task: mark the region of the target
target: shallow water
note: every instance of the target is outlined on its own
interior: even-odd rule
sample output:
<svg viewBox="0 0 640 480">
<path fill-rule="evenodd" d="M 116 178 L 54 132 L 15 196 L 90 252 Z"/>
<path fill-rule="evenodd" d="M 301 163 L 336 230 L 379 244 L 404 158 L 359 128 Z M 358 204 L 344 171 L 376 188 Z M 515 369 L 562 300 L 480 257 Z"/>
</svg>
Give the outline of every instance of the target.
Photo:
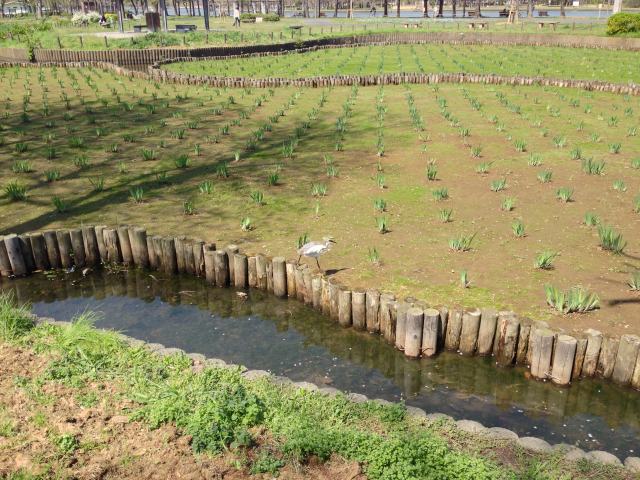
<svg viewBox="0 0 640 480">
<path fill-rule="evenodd" d="M 35 314 L 67 320 L 86 310 L 101 312 L 104 316 L 96 323 L 99 327 L 116 329 L 136 338 L 207 355 L 256 369 L 265 369 L 298 381 L 305 380 L 392 401 L 405 400 L 407 404 L 423 408 L 428 412 L 442 412 L 457 418 L 473 419 L 487 425 L 512 429 L 522 436 L 539 436 L 553 443 L 570 443 L 587 450 L 605 449 L 623 458 L 640 452 L 640 393 L 596 380 L 580 380 L 569 388 L 559 388 L 550 384 L 525 379 L 524 368 L 495 368 L 490 358 L 465 358 L 447 351 L 433 359 L 410 360 L 382 340 L 379 336 L 343 328 L 295 300 L 283 300 L 253 289 L 245 301 L 232 290 L 210 287 L 200 280 L 189 277 L 165 278 L 161 274 L 136 271 L 114 274 L 101 271 L 83 278 L 78 274 L 34 275 L 28 278 L 0 283 L 0 289 L 14 289 L 19 300 L 32 302 Z"/>
</svg>

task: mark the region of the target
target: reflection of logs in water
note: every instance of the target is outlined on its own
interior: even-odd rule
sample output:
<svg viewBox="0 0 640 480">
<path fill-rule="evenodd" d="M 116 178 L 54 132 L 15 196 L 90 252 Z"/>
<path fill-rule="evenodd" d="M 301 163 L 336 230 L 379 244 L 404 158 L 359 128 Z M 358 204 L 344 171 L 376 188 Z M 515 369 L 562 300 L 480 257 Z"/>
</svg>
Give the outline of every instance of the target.
<svg viewBox="0 0 640 480">
<path fill-rule="evenodd" d="M 278 332 L 294 331 L 303 337 L 304 346 L 317 346 L 326 350 L 334 357 L 377 371 L 397 385 L 409 399 L 420 394 L 428 397 L 433 389 L 444 390 L 448 386 L 450 392 L 460 397 L 478 396 L 491 398 L 498 407 L 506 411 L 518 405 L 528 410 L 531 416 L 539 415 L 560 424 L 564 416 L 578 413 L 601 416 L 609 421 L 611 429 L 626 425 L 637 428 L 640 424 L 637 414 L 640 409 L 640 398 L 634 393 L 597 380 L 576 381 L 570 389 L 552 386 L 549 382 L 530 382 L 525 377 L 525 370 L 521 368 L 495 368 L 495 357 L 475 358 L 464 358 L 454 353 L 445 352 L 433 358 L 408 360 L 404 354 L 391 346 L 379 335 L 342 328 L 335 322 L 323 317 L 296 301 L 277 299 L 265 292 L 250 290 L 248 300 L 238 296 L 234 291 L 215 288 L 200 280 L 184 276 L 165 277 L 162 273 L 136 270 L 120 273 L 110 273 L 104 269 L 83 278 L 78 272 L 62 277 L 60 273 L 50 281 L 43 274 L 9 282 L 2 278 L 1 288 L 14 290 L 19 301 L 53 302 L 69 298 L 90 297 L 100 300 L 110 297 L 122 297 L 122 329 L 146 328 L 160 335 L 163 325 L 155 326 L 155 319 L 125 311 L 132 308 L 130 299 L 137 298 L 150 302 L 161 300 L 166 306 L 168 318 L 172 318 L 171 305 L 192 305 L 223 318 L 237 318 L 257 316 L 274 325 Z M 482 409 L 486 401 L 465 403 L 465 408 Z M 111 302 L 109 306 L 111 314 L 117 315 L 118 302 Z M 184 313 L 176 313 L 176 322 L 189 320 Z M 203 332 L 202 342 L 213 332 Z"/>
</svg>

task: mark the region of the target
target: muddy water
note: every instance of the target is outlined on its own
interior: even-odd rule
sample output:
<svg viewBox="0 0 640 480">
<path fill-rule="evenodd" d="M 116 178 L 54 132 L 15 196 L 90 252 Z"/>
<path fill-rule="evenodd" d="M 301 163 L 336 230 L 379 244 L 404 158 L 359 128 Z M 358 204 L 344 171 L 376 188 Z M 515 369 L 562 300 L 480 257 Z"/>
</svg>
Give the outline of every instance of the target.
<svg viewBox="0 0 640 480">
<path fill-rule="evenodd" d="M 409 360 L 375 335 L 344 329 L 296 301 L 278 299 L 259 291 L 250 291 L 247 299 L 242 299 L 233 290 L 208 287 L 204 282 L 189 277 L 166 279 L 159 273 L 132 272 L 118 274 L 99 272 L 83 278 L 77 274 L 38 275 L 0 284 L 0 289 L 13 289 L 20 300 L 32 302 L 35 314 L 67 320 L 86 310 L 102 312 L 98 327 L 115 329 L 140 339 L 207 355 L 256 369 L 265 369 L 298 381 L 305 380 L 392 401 L 403 400 L 428 412 L 441 412 L 460 418 L 477 420 L 486 425 L 512 429 L 522 436 L 539 436 L 552 443 L 570 443 L 587 450 L 604 449 L 623 457 L 640 453 L 640 393 L 595 380 L 581 380 L 568 389 L 525 379 L 525 369 L 501 369 L 494 367 L 491 359 L 467 358 L 446 352 L 433 359 Z"/>
</svg>

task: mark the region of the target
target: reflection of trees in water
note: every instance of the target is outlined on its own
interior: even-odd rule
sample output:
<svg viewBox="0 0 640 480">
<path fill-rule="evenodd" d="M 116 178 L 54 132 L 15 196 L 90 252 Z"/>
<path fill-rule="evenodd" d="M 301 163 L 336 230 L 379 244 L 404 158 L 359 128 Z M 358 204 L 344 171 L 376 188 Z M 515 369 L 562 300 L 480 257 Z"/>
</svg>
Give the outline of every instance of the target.
<svg viewBox="0 0 640 480">
<path fill-rule="evenodd" d="M 10 282 L 3 281 L 2 288 L 12 288 L 20 302 L 53 302 L 70 298 L 92 297 L 99 301 L 112 297 L 126 297 L 151 302 L 160 299 L 167 307 L 167 318 L 179 322 L 187 319 L 175 313 L 174 306 L 192 305 L 224 318 L 258 316 L 274 325 L 278 332 L 297 331 L 303 338 L 303 345 L 322 347 L 340 359 L 377 371 L 394 382 L 410 399 L 419 395 L 428 396 L 449 388 L 441 397 L 453 401 L 464 399 L 464 407 L 467 415 L 477 408 L 479 418 L 487 405 L 486 397 L 493 400 L 496 407 L 506 412 L 517 405 L 526 410 L 529 417 L 540 416 L 553 423 L 562 423 L 563 417 L 579 414 L 602 416 L 612 428 L 623 425 L 639 428 L 640 394 L 595 380 L 579 380 L 569 388 L 560 388 L 548 383 L 526 380 L 523 368 L 497 368 L 491 359 L 467 358 L 447 352 L 430 359 L 410 360 L 378 336 L 343 328 L 298 302 L 278 299 L 265 292 L 251 290 L 249 300 L 242 299 L 232 290 L 212 287 L 198 279 L 180 276 L 167 278 L 157 271 L 152 274 L 137 270 L 114 274 L 103 270 L 83 278 L 78 274 L 59 274 L 51 279 L 38 275 Z M 148 329 L 152 335 L 167 327 L 166 322 L 131 314 L 130 305 L 122 301 L 122 312 L 110 310 L 111 315 L 122 313 L 118 323 L 123 330 Z M 185 330 L 210 328 L 207 323 L 184 324 Z M 198 344 L 197 331 L 191 331 L 191 340 Z M 260 339 L 246 338 L 247 347 Z M 202 335 L 199 342 L 206 342 L 206 335 Z M 247 335 L 243 330 L 236 335 Z"/>
</svg>

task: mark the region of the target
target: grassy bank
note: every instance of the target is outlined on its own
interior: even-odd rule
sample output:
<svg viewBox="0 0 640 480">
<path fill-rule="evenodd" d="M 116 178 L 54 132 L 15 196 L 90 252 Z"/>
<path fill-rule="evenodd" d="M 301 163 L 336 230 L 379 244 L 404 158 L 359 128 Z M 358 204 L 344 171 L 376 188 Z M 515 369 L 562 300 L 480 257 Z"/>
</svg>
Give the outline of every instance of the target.
<svg viewBox="0 0 640 480">
<path fill-rule="evenodd" d="M 64 478 L 75 475 L 83 478 L 88 472 L 108 468 L 96 460 L 108 458 L 111 473 L 118 478 L 134 477 L 151 468 L 154 458 L 158 471 L 173 475 L 182 474 L 189 468 L 205 471 L 226 469 L 228 479 L 264 473 L 296 478 L 356 478 L 383 479 L 554 479 L 558 478 L 621 479 L 631 478 L 623 470 L 586 463 L 565 463 L 558 454 L 543 456 L 529 454 L 506 442 L 464 434 L 445 422 L 428 423 L 410 416 L 401 404 L 352 403 L 341 394 L 331 397 L 265 378 L 248 381 L 238 368 L 215 368 L 181 355 L 159 356 L 139 346 L 130 346 L 116 333 L 93 329 L 90 314 L 85 314 L 69 325 L 33 324 L 27 308 L 15 305 L 10 296 L 0 296 L 0 353 L 3 363 L 0 428 L 0 474 L 10 478 Z M 157 450 L 145 450 L 161 439 L 183 457 L 163 462 Z"/>
</svg>

